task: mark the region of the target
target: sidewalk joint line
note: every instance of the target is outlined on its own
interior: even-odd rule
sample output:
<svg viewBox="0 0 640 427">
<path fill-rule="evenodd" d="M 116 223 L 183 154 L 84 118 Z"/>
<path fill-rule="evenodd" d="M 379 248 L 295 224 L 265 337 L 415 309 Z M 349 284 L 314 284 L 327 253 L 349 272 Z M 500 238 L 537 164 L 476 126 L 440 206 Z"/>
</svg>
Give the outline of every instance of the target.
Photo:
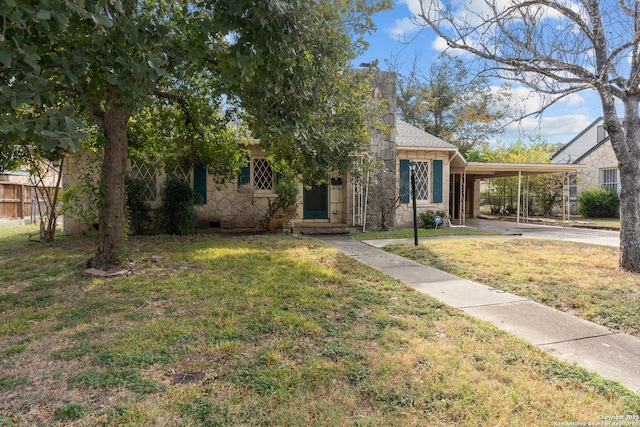
<svg viewBox="0 0 640 427">
<path fill-rule="evenodd" d="M 503 302 L 488 303 L 484 304 L 474 305 L 459 307 L 454 307 L 460 310 L 463 310 L 467 308 L 472 308 L 487 307 L 494 306 L 507 305 L 525 302 L 535 302 L 531 300 L 523 297 L 519 297 L 524 299 L 511 301 Z M 518 295 L 510 294 L 511 295 L 517 296 Z"/>
<path fill-rule="evenodd" d="M 536 345 L 541 346 L 548 346 L 558 344 L 567 343 L 586 340 L 604 337 L 615 336 L 613 335 L 618 335 L 621 333 L 617 331 L 612 331 L 609 333 L 601 334 L 592 336 L 577 338 L 547 343 L 541 343 Z"/>
</svg>

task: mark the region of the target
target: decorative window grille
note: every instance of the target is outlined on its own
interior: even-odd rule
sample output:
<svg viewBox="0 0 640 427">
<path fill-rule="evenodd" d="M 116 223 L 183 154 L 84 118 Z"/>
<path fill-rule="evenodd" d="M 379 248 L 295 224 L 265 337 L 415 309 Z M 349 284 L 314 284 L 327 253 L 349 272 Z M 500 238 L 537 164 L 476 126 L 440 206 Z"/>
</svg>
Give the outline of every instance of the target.
<svg viewBox="0 0 640 427">
<path fill-rule="evenodd" d="M 266 159 L 253 159 L 254 185 L 255 190 L 274 190 L 274 177 L 273 171 L 271 167 Z"/>
<path fill-rule="evenodd" d="M 416 190 L 416 200 L 420 200 L 424 201 L 428 200 L 429 194 L 429 162 L 421 161 L 416 161 L 415 164 Z"/>
<path fill-rule="evenodd" d="M 157 189 L 157 170 L 156 166 L 150 163 L 145 163 L 135 160 L 131 160 L 131 177 L 134 179 L 139 179 L 144 185 L 143 197 L 146 202 L 154 202 L 158 200 Z"/>
<path fill-rule="evenodd" d="M 175 177 L 186 183 L 187 185 L 191 185 L 191 175 L 189 170 L 184 170 L 181 166 L 177 165 L 171 170 L 167 170 L 167 175 Z"/>
<path fill-rule="evenodd" d="M 601 188 L 609 189 L 618 192 L 618 180 L 617 178 L 618 172 L 616 168 L 609 169 L 600 169 L 600 184 Z"/>
<path fill-rule="evenodd" d="M 570 200 L 574 200 L 577 199 L 577 174 L 573 173 L 572 173 L 568 175 L 568 187 Z"/>
</svg>

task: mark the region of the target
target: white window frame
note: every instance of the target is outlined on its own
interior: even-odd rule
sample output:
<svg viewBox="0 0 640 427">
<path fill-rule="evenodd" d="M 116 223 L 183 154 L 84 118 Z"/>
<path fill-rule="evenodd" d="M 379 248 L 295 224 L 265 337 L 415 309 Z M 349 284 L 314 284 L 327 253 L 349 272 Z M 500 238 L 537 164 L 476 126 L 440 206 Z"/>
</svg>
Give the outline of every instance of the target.
<svg viewBox="0 0 640 427">
<path fill-rule="evenodd" d="M 276 178 L 276 174 L 267 159 L 262 157 L 255 157 L 251 159 L 251 171 L 250 169 L 251 177 L 251 182 L 255 191 L 257 192 L 270 193 L 275 193 Z M 270 178 L 259 176 L 258 171 L 262 173 L 266 170 L 267 166 L 271 173 Z M 271 186 L 269 188 L 263 187 L 262 183 L 267 181 L 270 179 Z"/>
<path fill-rule="evenodd" d="M 577 200 L 578 195 L 577 182 L 577 173 L 572 173 L 568 174 L 568 183 L 567 185 L 569 193 L 569 200 Z"/>
<path fill-rule="evenodd" d="M 619 191 L 619 173 L 617 168 L 602 168 L 599 173 L 600 183 L 601 188 L 609 189 L 613 190 L 617 192 Z"/>
<path fill-rule="evenodd" d="M 423 160 L 421 161 L 414 161 L 415 173 L 416 197 L 416 201 L 423 202 L 428 202 L 430 199 L 429 187 L 430 181 L 430 171 L 431 173 L 430 161 Z"/>
<path fill-rule="evenodd" d="M 134 179 L 138 179 L 142 180 L 146 187 L 145 192 L 145 201 L 152 204 L 158 203 L 160 200 L 160 187 L 161 183 L 159 179 L 159 166 L 155 161 L 147 162 L 141 162 L 131 159 L 130 162 L 130 170 L 129 175 Z M 150 194 L 151 190 L 154 194 Z"/>
</svg>

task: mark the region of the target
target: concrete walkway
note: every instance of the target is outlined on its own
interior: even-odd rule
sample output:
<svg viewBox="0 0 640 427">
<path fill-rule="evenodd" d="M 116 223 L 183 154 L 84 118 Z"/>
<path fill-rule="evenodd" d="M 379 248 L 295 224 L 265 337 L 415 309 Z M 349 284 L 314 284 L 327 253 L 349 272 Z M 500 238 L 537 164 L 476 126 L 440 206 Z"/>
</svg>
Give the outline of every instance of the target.
<svg viewBox="0 0 640 427">
<path fill-rule="evenodd" d="M 432 296 L 470 315 L 487 321 L 550 352 L 560 359 L 571 361 L 606 378 L 619 382 L 634 391 L 640 391 L 640 339 L 604 327 L 575 317 L 524 298 L 488 287 L 417 263 L 399 256 L 387 253 L 367 243 L 355 241 L 346 235 L 326 235 L 315 237 L 354 258 L 422 292 Z"/>
</svg>

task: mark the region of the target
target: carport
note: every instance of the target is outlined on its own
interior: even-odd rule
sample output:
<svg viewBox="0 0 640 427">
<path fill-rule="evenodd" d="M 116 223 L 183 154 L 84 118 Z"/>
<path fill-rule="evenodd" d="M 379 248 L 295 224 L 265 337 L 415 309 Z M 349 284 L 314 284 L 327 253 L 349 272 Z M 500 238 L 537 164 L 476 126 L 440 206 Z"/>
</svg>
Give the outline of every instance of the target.
<svg viewBox="0 0 640 427">
<path fill-rule="evenodd" d="M 520 210 L 522 191 L 522 176 L 536 175 L 563 174 L 563 195 L 567 194 L 568 174 L 573 173 L 586 167 L 585 165 L 576 164 L 530 163 L 496 163 L 466 162 L 461 166 L 459 161 L 455 168 L 452 162 L 450 183 L 452 183 L 450 200 L 454 201 L 450 209 L 452 218 L 457 218 L 460 225 L 464 225 L 469 212 L 472 217 L 477 217 L 479 208 L 479 186 L 475 184 L 484 179 L 508 177 L 518 177 L 517 211 L 516 228 L 520 223 L 521 214 Z M 471 203 L 471 211 L 466 209 Z M 469 189 L 468 182 L 472 184 Z"/>
</svg>

